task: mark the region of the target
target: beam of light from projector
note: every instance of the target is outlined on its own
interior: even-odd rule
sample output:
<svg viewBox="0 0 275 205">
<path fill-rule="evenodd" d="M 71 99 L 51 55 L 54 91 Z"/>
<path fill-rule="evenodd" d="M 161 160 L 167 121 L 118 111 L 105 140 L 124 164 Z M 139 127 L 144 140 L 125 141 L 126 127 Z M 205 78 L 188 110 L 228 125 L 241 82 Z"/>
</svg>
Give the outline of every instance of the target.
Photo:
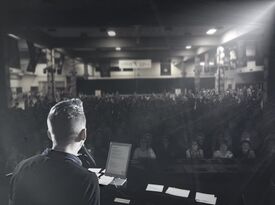
<svg viewBox="0 0 275 205">
<path fill-rule="evenodd" d="M 243 23 L 238 26 L 237 26 L 224 34 L 221 39 L 221 44 L 223 44 L 233 40 L 250 32 L 255 31 L 261 29 L 263 29 L 263 27 L 270 23 L 267 18 L 271 13 L 274 10 L 275 2 L 272 2 L 267 5 L 263 6 L 263 8 L 257 10 L 257 13 L 251 14 L 252 18 L 250 18 L 249 22 L 248 22 L 244 25 Z"/>
</svg>

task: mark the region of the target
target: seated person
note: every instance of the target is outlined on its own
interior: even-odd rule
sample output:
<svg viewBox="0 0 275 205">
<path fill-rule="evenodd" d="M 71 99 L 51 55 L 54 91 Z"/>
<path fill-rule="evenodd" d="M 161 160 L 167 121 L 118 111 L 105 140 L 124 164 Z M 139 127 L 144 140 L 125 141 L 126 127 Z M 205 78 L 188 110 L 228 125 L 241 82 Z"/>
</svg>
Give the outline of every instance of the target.
<svg viewBox="0 0 275 205">
<path fill-rule="evenodd" d="M 255 158 L 256 156 L 254 151 L 251 147 L 251 143 L 249 139 L 245 139 L 241 141 L 241 150 L 238 157 L 242 160 L 250 160 Z"/>
<path fill-rule="evenodd" d="M 187 149 L 186 154 L 186 158 L 189 159 L 200 159 L 204 158 L 204 153 L 203 151 L 199 146 L 197 141 L 192 141 L 191 146 L 191 148 Z"/>
<path fill-rule="evenodd" d="M 137 160 L 142 159 L 156 159 L 156 155 L 152 148 L 151 149 L 150 142 L 150 138 L 145 135 L 140 139 L 140 143 L 139 147 L 136 148 L 133 155 L 133 159 Z"/>
<path fill-rule="evenodd" d="M 213 158 L 228 159 L 233 157 L 233 153 L 229 150 L 228 151 L 228 146 L 226 142 L 224 141 L 225 142 L 221 142 L 219 146 L 219 149 L 214 152 L 213 157 Z"/>
<path fill-rule="evenodd" d="M 175 157 L 175 148 L 172 144 L 168 136 L 162 136 L 160 141 L 156 146 L 156 152 L 158 157 L 157 158 L 162 161 L 166 161 L 170 160 Z"/>
</svg>

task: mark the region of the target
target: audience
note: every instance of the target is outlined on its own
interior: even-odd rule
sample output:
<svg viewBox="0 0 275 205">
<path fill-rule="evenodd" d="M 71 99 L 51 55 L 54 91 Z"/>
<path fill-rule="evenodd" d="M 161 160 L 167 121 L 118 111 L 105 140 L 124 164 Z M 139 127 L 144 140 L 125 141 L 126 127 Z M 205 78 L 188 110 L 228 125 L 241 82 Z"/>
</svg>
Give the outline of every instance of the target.
<svg viewBox="0 0 275 205">
<path fill-rule="evenodd" d="M 134 152 L 134 158 L 138 159 L 144 156 L 155 159 L 166 160 L 170 158 L 176 159 L 183 159 L 186 153 L 186 158 L 213 158 L 214 146 L 220 140 L 220 136 L 225 136 L 226 143 L 232 148 L 232 154 L 238 158 L 254 158 L 260 147 L 259 136 L 263 133 L 261 129 L 262 119 L 262 89 L 250 88 L 248 93 L 246 87 L 234 90 L 230 90 L 219 93 L 212 89 L 203 89 L 194 93 L 191 89 L 177 96 L 171 93 L 138 95 L 134 94 L 125 96 L 116 94 L 96 96 L 79 95 L 83 101 L 87 119 L 87 131 L 90 136 L 86 142 L 87 148 L 91 148 L 99 165 L 103 166 L 106 159 L 110 141 L 129 143 L 139 147 Z M 45 121 L 48 112 L 52 104 L 45 98 L 33 96 L 25 110 L 14 106 L 3 117 L 5 126 L 0 128 L 0 136 L 6 144 L 2 147 L 10 147 L 14 146 L 20 158 L 26 158 L 44 149 L 49 143 L 46 139 L 47 131 Z M 249 132 L 252 141 L 247 144 L 243 143 L 240 155 L 237 149 L 241 140 L 243 132 Z M 3 150 L 3 156 L 6 160 L 15 158 L 10 156 L 9 150 Z M 225 149 L 223 144 L 215 155 L 229 156 L 221 152 Z M 139 136 L 147 132 L 152 134 L 139 140 Z M 16 163 L 9 162 L 7 170 L 12 170 L 11 165 Z M 256 151 L 251 149 L 252 144 Z M 188 144 L 194 145 L 188 148 Z M 88 146 L 93 143 L 94 147 Z M 153 149 L 157 151 L 156 155 Z"/>
<path fill-rule="evenodd" d="M 150 147 L 151 142 L 150 141 L 151 135 L 149 134 L 145 134 L 145 135 L 141 137 L 139 145 L 140 146 L 136 148 L 133 155 L 133 159 L 137 160 L 156 159 L 156 155 L 151 146 Z"/>
<path fill-rule="evenodd" d="M 174 159 L 176 155 L 175 151 L 175 147 L 172 143 L 168 136 L 165 135 L 160 137 L 160 141 L 157 145 L 156 143 L 156 151 L 157 159 L 161 161 L 168 161 Z"/>
<path fill-rule="evenodd" d="M 256 156 L 254 151 L 251 147 L 251 144 L 250 139 L 245 139 L 241 141 L 241 150 L 239 155 L 239 159 L 244 160 L 244 161 L 247 160 L 251 160 L 255 158 Z"/>
<path fill-rule="evenodd" d="M 192 141 L 191 146 L 188 150 L 187 148 L 186 154 L 186 158 L 189 159 L 202 159 L 204 158 L 204 154 L 203 150 L 199 147 L 199 145 L 197 141 Z"/>
<path fill-rule="evenodd" d="M 226 142 L 221 142 L 219 146 L 219 149 L 214 152 L 213 157 L 213 158 L 228 159 L 233 157 L 233 153 L 229 150 L 228 151 L 228 146 Z"/>
</svg>

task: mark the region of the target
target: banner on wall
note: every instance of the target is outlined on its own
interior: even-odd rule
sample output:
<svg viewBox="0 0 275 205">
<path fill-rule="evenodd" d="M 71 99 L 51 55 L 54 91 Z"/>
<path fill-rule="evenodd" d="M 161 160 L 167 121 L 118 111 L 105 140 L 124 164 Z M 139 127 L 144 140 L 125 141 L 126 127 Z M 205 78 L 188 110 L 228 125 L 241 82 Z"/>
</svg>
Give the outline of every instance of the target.
<svg viewBox="0 0 275 205">
<path fill-rule="evenodd" d="M 124 68 L 141 69 L 150 69 L 152 66 L 152 61 L 149 59 L 144 59 L 142 60 L 119 60 L 119 68 Z"/>
<path fill-rule="evenodd" d="M 170 76 L 171 74 L 171 62 L 169 61 L 165 61 L 167 62 L 161 62 L 160 67 L 160 75 L 163 76 Z"/>
</svg>

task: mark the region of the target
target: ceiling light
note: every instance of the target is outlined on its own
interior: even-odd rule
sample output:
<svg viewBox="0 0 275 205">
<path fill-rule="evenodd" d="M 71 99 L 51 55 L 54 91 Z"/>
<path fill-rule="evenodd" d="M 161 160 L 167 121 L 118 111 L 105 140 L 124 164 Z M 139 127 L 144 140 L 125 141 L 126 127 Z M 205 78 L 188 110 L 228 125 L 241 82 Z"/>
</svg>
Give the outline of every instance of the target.
<svg viewBox="0 0 275 205">
<path fill-rule="evenodd" d="M 112 37 L 116 36 L 116 32 L 113 30 L 108 30 L 107 32 L 108 36 Z"/>
<path fill-rule="evenodd" d="M 209 62 L 210 67 L 211 66 L 214 65 L 214 62 Z"/>
<path fill-rule="evenodd" d="M 200 62 L 200 66 L 204 66 L 205 64 L 205 62 Z"/>
<path fill-rule="evenodd" d="M 13 34 L 9 34 L 7 35 L 13 38 L 19 40 L 17 39 L 21 39 L 19 37 Z"/>
<path fill-rule="evenodd" d="M 209 29 L 206 33 L 208 35 L 212 35 L 216 33 L 217 29 L 213 28 Z"/>
<path fill-rule="evenodd" d="M 115 47 L 116 51 L 121 51 L 121 47 L 116 47 L 116 49 Z"/>
<path fill-rule="evenodd" d="M 193 48 L 192 47 L 191 45 L 188 45 L 184 48 L 189 49 Z"/>
</svg>

